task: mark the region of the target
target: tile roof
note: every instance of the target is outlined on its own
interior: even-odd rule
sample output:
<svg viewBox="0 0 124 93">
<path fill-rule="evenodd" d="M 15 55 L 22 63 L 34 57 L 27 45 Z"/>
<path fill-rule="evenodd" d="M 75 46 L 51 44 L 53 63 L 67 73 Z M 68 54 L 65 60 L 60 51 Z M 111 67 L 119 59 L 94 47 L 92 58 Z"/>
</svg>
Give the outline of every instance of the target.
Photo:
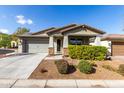
<svg viewBox="0 0 124 93">
<path fill-rule="evenodd" d="M 54 30 L 46 32 L 49 33 L 47 34 L 54 32 L 66 29 L 72 27 L 76 26 L 78 24 L 71 24 L 58 28 L 54 29 Z"/>
<path fill-rule="evenodd" d="M 55 27 L 51 27 L 37 32 L 32 33 L 32 35 L 34 35 L 45 32 L 51 31 L 57 29 Z"/>
<path fill-rule="evenodd" d="M 79 28 L 80 27 L 90 29 L 95 32 L 102 34 L 105 34 L 105 32 L 95 28 L 87 25 L 85 24 L 81 25 L 83 24 L 71 24 L 61 27 L 57 28 L 53 27 L 39 31 L 31 34 L 30 33 L 31 37 L 33 35 L 38 35 L 42 33 L 45 33 L 49 35 L 50 34 L 54 32 L 58 32 L 63 33 L 67 31 L 69 31 L 73 29 Z M 26 38 L 26 35 L 23 35 L 21 36 L 25 36 Z M 28 37 L 30 35 L 28 34 L 27 34 Z"/>
<path fill-rule="evenodd" d="M 109 34 L 104 36 L 103 35 L 102 40 L 124 40 L 124 34 Z"/>
</svg>

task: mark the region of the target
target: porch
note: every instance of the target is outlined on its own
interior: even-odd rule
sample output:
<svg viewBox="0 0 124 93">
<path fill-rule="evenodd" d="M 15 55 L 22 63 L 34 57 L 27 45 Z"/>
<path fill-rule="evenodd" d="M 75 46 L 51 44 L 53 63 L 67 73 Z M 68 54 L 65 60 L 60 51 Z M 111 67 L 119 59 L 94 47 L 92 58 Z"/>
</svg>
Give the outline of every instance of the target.
<svg viewBox="0 0 124 93">
<path fill-rule="evenodd" d="M 49 39 L 49 55 L 56 55 L 57 54 L 68 55 L 68 45 L 89 45 L 90 43 L 90 42 L 94 41 L 94 40 L 96 36 L 87 35 L 89 36 L 83 35 L 85 36 L 77 35 L 79 36 L 71 35 L 67 35 L 63 36 L 50 36 Z"/>
</svg>

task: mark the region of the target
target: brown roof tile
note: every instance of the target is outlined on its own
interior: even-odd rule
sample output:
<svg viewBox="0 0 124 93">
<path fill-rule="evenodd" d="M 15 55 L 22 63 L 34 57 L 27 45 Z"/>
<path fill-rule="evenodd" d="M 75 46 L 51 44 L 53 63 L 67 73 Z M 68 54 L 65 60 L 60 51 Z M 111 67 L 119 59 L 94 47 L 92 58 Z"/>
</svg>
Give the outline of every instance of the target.
<svg viewBox="0 0 124 93">
<path fill-rule="evenodd" d="M 49 33 L 47 34 L 54 32 L 62 30 L 68 28 L 76 26 L 76 24 L 72 24 L 68 25 L 55 29 L 51 31 L 46 32 Z"/>
<path fill-rule="evenodd" d="M 103 36 L 102 40 L 124 40 L 124 34 L 111 34 Z"/>
<path fill-rule="evenodd" d="M 31 34 L 34 35 L 45 32 L 50 31 L 56 29 L 55 27 L 50 27 L 52 28 L 45 29 Z"/>
</svg>

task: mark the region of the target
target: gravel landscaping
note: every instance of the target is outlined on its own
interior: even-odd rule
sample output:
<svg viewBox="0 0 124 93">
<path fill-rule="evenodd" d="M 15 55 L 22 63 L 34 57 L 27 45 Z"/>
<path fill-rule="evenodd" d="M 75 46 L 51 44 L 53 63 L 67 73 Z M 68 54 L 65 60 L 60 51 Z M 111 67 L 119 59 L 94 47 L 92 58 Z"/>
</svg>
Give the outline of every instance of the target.
<svg viewBox="0 0 124 93">
<path fill-rule="evenodd" d="M 104 65 L 110 65 L 114 68 L 117 69 L 120 64 L 124 64 L 122 61 L 99 61 L 95 62 L 97 66 L 95 67 L 96 71 L 95 69 L 94 73 L 89 74 L 85 74 L 80 72 L 79 69 L 74 70 L 67 74 L 61 74 L 59 73 L 55 64 L 54 60 L 43 60 L 40 64 L 34 71 L 29 78 L 30 79 L 92 79 L 90 80 L 95 79 L 110 80 L 114 80 L 118 79 L 120 80 L 124 79 L 124 76 L 123 76 L 116 72 L 112 71 L 109 70 L 102 67 Z M 69 64 L 73 65 L 77 65 L 79 61 L 75 59 L 65 58 Z"/>
</svg>

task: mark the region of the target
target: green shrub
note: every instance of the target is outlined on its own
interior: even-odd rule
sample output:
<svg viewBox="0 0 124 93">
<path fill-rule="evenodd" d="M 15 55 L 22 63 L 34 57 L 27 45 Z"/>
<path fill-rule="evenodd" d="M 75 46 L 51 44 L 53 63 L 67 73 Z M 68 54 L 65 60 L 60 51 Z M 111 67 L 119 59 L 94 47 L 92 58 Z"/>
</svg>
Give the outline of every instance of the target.
<svg viewBox="0 0 124 93">
<path fill-rule="evenodd" d="M 69 65 L 67 61 L 63 60 L 57 60 L 59 61 L 55 61 L 55 63 L 57 67 L 59 73 L 63 74 L 67 74 L 68 72 Z"/>
<path fill-rule="evenodd" d="M 124 76 L 124 64 L 120 64 L 118 71 L 118 73 L 119 73 Z"/>
<path fill-rule="evenodd" d="M 107 48 L 102 46 L 97 46 L 83 45 L 69 45 L 68 50 L 69 48 L 69 56 L 73 59 L 77 59 L 92 60 L 104 60 L 105 56 L 107 52 Z"/>
<path fill-rule="evenodd" d="M 78 65 L 78 68 L 80 71 L 81 72 L 88 74 L 92 73 L 93 69 L 93 66 L 90 64 L 91 63 L 85 60 L 81 60 Z"/>
<path fill-rule="evenodd" d="M 111 71 L 116 71 L 112 66 L 108 65 L 103 65 L 102 67 Z"/>
<path fill-rule="evenodd" d="M 89 63 L 91 64 L 91 65 L 95 67 L 97 67 L 97 66 L 96 62 L 93 61 Z"/>
<path fill-rule="evenodd" d="M 69 46 L 69 56 L 70 54 L 71 58 L 76 59 L 77 58 L 76 53 L 76 46 Z"/>
</svg>

